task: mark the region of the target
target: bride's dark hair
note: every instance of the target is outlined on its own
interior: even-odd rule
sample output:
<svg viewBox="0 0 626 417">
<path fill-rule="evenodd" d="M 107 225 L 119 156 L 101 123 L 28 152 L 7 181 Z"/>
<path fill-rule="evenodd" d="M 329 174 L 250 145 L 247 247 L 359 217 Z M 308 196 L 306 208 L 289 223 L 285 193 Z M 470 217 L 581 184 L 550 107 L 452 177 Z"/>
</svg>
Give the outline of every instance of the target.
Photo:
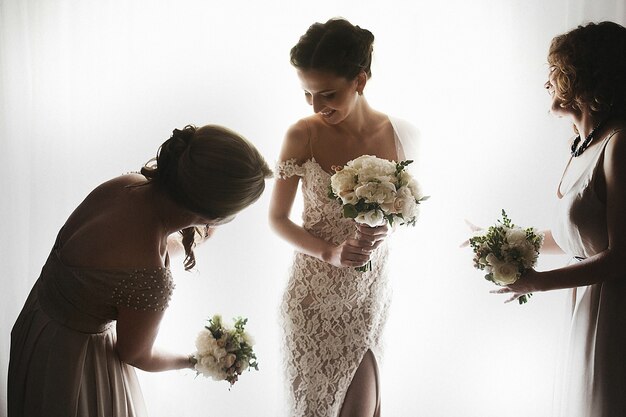
<svg viewBox="0 0 626 417">
<path fill-rule="evenodd" d="M 374 36 L 370 31 L 354 25 L 344 19 L 335 18 L 329 20 L 325 23 L 315 23 L 311 25 L 305 34 L 300 37 L 299 42 L 290 50 L 290 60 L 292 65 L 299 69 L 328 71 L 350 80 L 356 78 L 363 71 L 370 79 Z"/>
<path fill-rule="evenodd" d="M 173 200 L 188 210 L 207 219 L 221 219 L 234 215 L 257 200 L 265 189 L 265 179 L 272 176 L 272 171 L 254 145 L 235 132 L 224 127 L 213 125 L 209 125 L 199 128 L 189 125 L 180 130 L 175 128 L 171 137 L 161 145 L 156 157 L 150 161 L 141 169 L 141 173 L 150 181 L 164 187 Z M 186 270 L 195 267 L 195 256 L 193 252 L 196 234 L 203 236 L 204 231 L 191 227 L 180 231 L 186 256 L 184 263 Z"/>
</svg>

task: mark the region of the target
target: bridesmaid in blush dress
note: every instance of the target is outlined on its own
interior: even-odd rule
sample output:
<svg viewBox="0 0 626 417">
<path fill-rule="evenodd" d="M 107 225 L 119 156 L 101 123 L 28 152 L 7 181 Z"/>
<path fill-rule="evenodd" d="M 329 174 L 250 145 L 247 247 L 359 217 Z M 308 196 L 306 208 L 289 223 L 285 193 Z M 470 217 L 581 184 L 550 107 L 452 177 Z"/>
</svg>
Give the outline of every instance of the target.
<svg viewBox="0 0 626 417">
<path fill-rule="evenodd" d="M 551 112 L 572 122 L 578 135 L 568 145 L 571 157 L 557 189 L 558 205 L 557 221 L 552 230 L 546 233 L 545 251 L 563 251 L 572 257 L 572 262 L 566 267 L 543 272 L 529 271 L 514 284 L 499 291 L 512 294 L 512 300 L 525 293 L 568 288 L 570 294 L 563 349 L 560 353 L 560 362 L 555 393 L 554 415 L 560 417 L 607 417 L 626 416 L 626 127 L 626 28 L 612 22 L 601 22 L 579 27 L 552 40 L 548 56 L 550 67 L 549 78 L 545 85 L 552 97 Z"/>
<path fill-rule="evenodd" d="M 96 187 L 73 212 L 59 233 L 55 244 L 12 330 L 8 379 L 8 417 L 146 417 L 146 409 L 133 367 L 152 372 L 194 367 L 193 360 L 189 355 L 165 352 L 153 346 L 159 326 L 174 286 L 169 268 L 168 236 L 180 231 L 185 252 L 185 269 L 195 266 L 193 247 L 199 230 L 205 238 L 213 227 L 233 219 L 236 214 L 260 197 L 270 170 L 255 147 L 236 133 L 221 127 L 209 125 L 198 129 L 192 126 L 178 130 L 160 147 L 155 164 L 146 165 L 139 174 L 122 175 Z"/>
</svg>

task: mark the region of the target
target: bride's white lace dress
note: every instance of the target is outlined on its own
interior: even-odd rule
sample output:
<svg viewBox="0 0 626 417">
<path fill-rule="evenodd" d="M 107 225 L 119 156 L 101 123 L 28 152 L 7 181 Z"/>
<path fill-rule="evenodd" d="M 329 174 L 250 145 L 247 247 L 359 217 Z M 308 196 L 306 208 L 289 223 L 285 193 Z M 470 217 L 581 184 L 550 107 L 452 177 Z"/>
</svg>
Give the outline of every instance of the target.
<svg viewBox="0 0 626 417">
<path fill-rule="evenodd" d="M 289 416 L 338 416 L 347 390 L 364 355 L 370 349 L 378 361 L 381 354 L 381 336 L 386 319 L 390 300 L 390 292 L 387 270 L 388 247 L 384 243 L 372 255 L 372 270 L 363 273 L 351 268 L 338 268 L 311 256 L 296 251 L 281 306 L 285 374 L 288 386 Z M 283 161 L 278 164 L 278 175 L 284 179 L 296 175 L 301 177 L 301 189 L 304 201 L 303 227 L 312 234 L 335 244 L 339 244 L 355 234 L 355 221 L 341 217 L 340 205 L 328 197 L 330 175 L 312 158 L 298 166 L 294 160 Z M 401 121 L 392 120 L 396 136 L 398 155 L 405 155 L 415 138 L 414 130 Z"/>
</svg>

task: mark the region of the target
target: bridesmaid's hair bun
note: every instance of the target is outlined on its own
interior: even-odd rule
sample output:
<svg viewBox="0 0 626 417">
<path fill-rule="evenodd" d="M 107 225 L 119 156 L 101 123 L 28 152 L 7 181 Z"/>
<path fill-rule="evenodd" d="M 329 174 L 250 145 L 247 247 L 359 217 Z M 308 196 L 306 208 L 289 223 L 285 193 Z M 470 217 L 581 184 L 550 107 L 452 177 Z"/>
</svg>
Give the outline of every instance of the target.
<svg viewBox="0 0 626 417">
<path fill-rule="evenodd" d="M 355 78 L 363 71 L 370 79 L 374 36 L 370 31 L 354 25 L 344 19 L 338 18 L 333 18 L 324 23 L 315 23 L 311 25 L 305 34 L 300 37 L 299 42 L 290 50 L 290 60 L 292 65 L 299 69 L 328 71 L 350 80 Z"/>
<path fill-rule="evenodd" d="M 171 183 L 175 183 L 178 169 L 178 163 L 182 156 L 188 149 L 193 137 L 197 130 L 195 126 L 187 125 L 182 130 L 178 129 L 174 129 L 171 137 L 162 144 L 158 152 L 156 159 L 157 163 L 155 167 L 151 169 L 147 166 L 143 167 L 141 173 L 150 178 L 159 178 L 160 181 L 166 184 Z"/>
<path fill-rule="evenodd" d="M 236 214 L 257 200 L 265 189 L 265 179 L 272 177 L 272 172 L 262 156 L 253 144 L 234 131 L 221 126 L 209 125 L 199 128 L 189 125 L 180 130 L 175 128 L 171 137 L 162 144 L 156 156 L 143 167 L 141 172 L 148 180 L 165 189 L 172 199 L 185 209 L 209 221 L 213 219 L 225 219 Z M 193 241 L 193 234 L 182 241 L 189 258 L 190 246 Z"/>
</svg>

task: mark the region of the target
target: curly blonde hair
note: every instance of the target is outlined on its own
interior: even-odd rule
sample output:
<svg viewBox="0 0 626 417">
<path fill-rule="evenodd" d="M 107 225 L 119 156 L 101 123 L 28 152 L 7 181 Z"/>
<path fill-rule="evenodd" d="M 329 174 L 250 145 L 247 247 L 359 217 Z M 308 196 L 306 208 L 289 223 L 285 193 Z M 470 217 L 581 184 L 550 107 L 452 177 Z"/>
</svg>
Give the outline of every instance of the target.
<svg viewBox="0 0 626 417">
<path fill-rule="evenodd" d="M 561 106 L 582 110 L 588 108 L 592 115 L 612 115 L 626 116 L 626 28 L 614 22 L 606 21 L 584 25 L 552 39 L 548 55 L 548 62 L 555 70 L 555 89 L 557 96 L 562 101 Z"/>
</svg>

